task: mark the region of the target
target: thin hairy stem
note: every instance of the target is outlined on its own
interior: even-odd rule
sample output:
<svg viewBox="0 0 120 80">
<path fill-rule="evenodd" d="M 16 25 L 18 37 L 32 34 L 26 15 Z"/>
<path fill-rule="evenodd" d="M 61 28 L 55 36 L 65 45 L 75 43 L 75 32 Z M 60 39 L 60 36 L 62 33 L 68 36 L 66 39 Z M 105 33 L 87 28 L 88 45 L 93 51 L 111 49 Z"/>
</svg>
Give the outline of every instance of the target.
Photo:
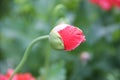
<svg viewBox="0 0 120 80">
<path fill-rule="evenodd" d="M 47 35 L 43 36 L 41 36 L 33 40 L 28 46 L 26 50 L 22 59 L 18 65 L 15 69 L 13 73 L 9 79 L 9 80 L 13 80 L 12 79 L 14 76 L 20 69 L 24 64 L 25 63 L 27 59 L 31 49 L 33 45 L 41 40 L 46 39 L 48 39 L 49 36 Z"/>
</svg>

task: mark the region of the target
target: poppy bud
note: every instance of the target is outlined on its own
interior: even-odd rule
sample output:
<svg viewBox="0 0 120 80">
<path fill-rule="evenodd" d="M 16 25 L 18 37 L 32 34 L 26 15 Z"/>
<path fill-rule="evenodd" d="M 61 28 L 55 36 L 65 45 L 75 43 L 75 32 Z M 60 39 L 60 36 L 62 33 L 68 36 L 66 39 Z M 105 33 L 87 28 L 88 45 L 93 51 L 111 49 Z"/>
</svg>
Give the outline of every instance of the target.
<svg viewBox="0 0 120 80">
<path fill-rule="evenodd" d="M 50 33 L 49 35 L 49 39 L 52 46 L 56 49 L 63 49 L 67 51 L 70 51 L 74 49 L 80 45 L 78 44 L 80 44 L 86 40 L 84 35 L 82 31 L 82 30 L 79 29 L 79 28 L 72 26 L 68 24 L 60 24 L 58 25 L 54 28 L 53 29 Z"/>
</svg>

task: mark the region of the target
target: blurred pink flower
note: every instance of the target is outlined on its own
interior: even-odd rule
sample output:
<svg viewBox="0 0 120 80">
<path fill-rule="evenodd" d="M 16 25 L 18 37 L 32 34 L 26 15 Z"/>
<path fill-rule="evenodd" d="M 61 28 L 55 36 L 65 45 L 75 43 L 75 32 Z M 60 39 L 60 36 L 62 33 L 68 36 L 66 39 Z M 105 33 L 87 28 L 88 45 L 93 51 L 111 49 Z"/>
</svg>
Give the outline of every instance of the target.
<svg viewBox="0 0 120 80">
<path fill-rule="evenodd" d="M 112 4 L 111 0 L 99 0 L 99 4 L 98 5 L 104 10 L 110 10 L 112 8 Z"/>
<path fill-rule="evenodd" d="M 35 78 L 29 73 L 24 73 L 22 74 L 15 74 L 15 75 L 12 80 L 35 80 Z M 11 69 L 9 69 L 6 74 L 7 75 L 0 74 L 0 80 L 9 80 L 10 77 L 14 71 Z"/>
<path fill-rule="evenodd" d="M 81 61 L 85 62 L 89 61 L 91 57 L 89 52 L 85 52 L 87 51 L 83 52 L 82 52 L 80 56 Z"/>
</svg>

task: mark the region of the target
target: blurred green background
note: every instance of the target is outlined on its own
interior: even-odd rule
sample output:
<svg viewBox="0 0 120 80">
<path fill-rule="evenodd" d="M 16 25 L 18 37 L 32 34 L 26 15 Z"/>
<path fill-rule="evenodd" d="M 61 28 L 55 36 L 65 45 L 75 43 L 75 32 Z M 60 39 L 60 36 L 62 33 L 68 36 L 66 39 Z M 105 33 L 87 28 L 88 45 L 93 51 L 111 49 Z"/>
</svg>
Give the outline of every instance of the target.
<svg viewBox="0 0 120 80">
<path fill-rule="evenodd" d="M 21 73 L 24 72 L 29 72 L 39 80 L 43 80 L 44 76 L 46 76 L 46 80 L 120 80 L 120 9 L 114 8 L 109 11 L 105 11 L 100 8 L 97 6 L 92 4 L 87 0 L 0 0 L 0 73 L 5 74 L 6 72 L 9 68 L 13 68 L 14 69 L 19 63 L 23 55 L 25 50 L 28 45 L 34 38 L 44 35 L 49 34 L 50 31 L 57 23 L 62 17 L 67 19 L 72 25 L 77 26 L 82 29 L 86 37 L 86 42 L 82 44 L 77 48 L 74 50 L 70 52 L 62 51 L 58 51 L 51 48 L 49 44 L 48 40 L 40 41 L 42 42 L 35 44 L 30 53 L 29 57 L 25 64 L 20 71 Z M 54 11 L 55 7 L 60 4 L 61 4 L 65 6 L 65 10 L 58 10 L 55 14 Z"/>
</svg>

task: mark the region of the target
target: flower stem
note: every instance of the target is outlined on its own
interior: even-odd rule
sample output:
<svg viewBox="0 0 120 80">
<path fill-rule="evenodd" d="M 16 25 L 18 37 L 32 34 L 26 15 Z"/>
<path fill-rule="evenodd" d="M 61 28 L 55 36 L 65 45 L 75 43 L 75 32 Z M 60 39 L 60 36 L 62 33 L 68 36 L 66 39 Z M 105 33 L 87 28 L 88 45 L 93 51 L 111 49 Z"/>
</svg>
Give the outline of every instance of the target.
<svg viewBox="0 0 120 80">
<path fill-rule="evenodd" d="M 47 50 L 45 53 L 46 53 L 45 58 L 45 65 L 44 63 L 45 69 L 45 74 L 43 76 L 43 80 L 47 80 L 48 79 L 49 69 L 49 64 L 50 66 L 49 61 L 50 53 L 50 49 L 51 49 L 49 45 L 48 47 L 48 43 L 46 46 Z"/>
<path fill-rule="evenodd" d="M 13 80 L 12 79 L 14 76 L 20 69 L 24 64 L 27 59 L 31 49 L 33 45 L 41 40 L 46 39 L 48 39 L 49 36 L 47 35 L 43 36 L 41 36 L 33 40 L 28 46 L 26 50 L 22 59 L 18 65 L 13 73 L 10 77 L 9 80 Z"/>
</svg>

